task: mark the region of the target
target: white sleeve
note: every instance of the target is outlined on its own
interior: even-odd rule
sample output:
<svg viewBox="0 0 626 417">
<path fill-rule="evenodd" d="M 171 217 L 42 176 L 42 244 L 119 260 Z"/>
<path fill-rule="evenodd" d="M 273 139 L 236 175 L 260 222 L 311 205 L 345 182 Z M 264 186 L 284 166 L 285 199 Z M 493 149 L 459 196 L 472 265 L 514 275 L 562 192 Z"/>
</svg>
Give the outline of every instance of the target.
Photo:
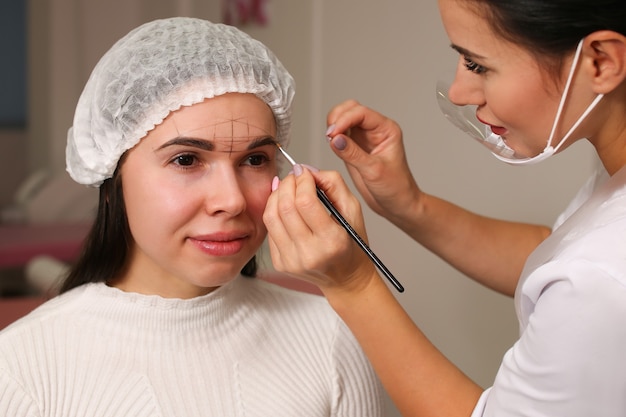
<svg viewBox="0 0 626 417">
<path fill-rule="evenodd" d="M 529 315 L 528 324 L 518 341 L 506 354 L 493 386 L 488 394 L 482 414 L 477 411 L 473 416 L 494 417 L 552 417 L 556 416 L 579 417 L 601 416 L 606 417 L 623 417 L 626 413 L 626 287 L 608 271 L 603 271 L 593 262 L 572 260 L 566 263 L 547 263 L 532 274 L 544 274 L 544 282 L 550 282 L 538 294 L 533 312 Z"/>
<path fill-rule="evenodd" d="M 489 388 L 483 392 L 476 405 L 470 417 L 482 417 L 489 394 L 491 390 L 491 388 Z"/>
<path fill-rule="evenodd" d="M 341 417 L 350 417 L 354 416 L 365 417 L 383 417 L 383 410 L 382 389 L 379 381 L 363 351 L 350 331 L 344 323 L 338 319 L 337 336 L 334 345 L 333 358 L 334 356 L 336 374 L 334 380 L 333 396 L 334 400 L 332 416 Z"/>
</svg>

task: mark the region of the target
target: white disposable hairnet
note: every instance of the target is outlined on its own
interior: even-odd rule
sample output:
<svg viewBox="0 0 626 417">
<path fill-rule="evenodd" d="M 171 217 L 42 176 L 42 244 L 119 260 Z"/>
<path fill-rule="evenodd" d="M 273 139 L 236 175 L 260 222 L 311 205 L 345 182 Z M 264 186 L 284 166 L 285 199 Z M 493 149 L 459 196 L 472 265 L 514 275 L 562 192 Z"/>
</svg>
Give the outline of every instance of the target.
<svg viewBox="0 0 626 417">
<path fill-rule="evenodd" d="M 285 145 L 288 138 L 291 119 L 291 105 L 295 90 L 294 80 L 277 58 L 266 46 L 234 27 L 193 18 L 176 17 L 149 22 L 133 30 L 117 42 L 100 60 L 94 69 L 79 99 L 72 126 L 69 130 L 66 152 L 67 170 L 73 179 L 79 183 L 97 186 L 112 176 L 123 153 L 134 146 L 151 130 L 165 119 L 170 112 L 226 93 L 252 93 L 266 102 L 273 112 L 277 125 L 277 140 Z"/>
</svg>

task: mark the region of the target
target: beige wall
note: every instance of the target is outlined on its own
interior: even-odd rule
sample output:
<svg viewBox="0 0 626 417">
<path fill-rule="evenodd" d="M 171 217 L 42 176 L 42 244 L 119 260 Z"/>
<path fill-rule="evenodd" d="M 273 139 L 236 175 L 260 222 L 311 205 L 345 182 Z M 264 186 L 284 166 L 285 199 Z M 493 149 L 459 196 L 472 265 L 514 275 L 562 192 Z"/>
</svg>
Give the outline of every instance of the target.
<svg viewBox="0 0 626 417">
<path fill-rule="evenodd" d="M 434 92 L 436 80 L 451 78 L 456 61 L 440 23 L 435 1 L 391 0 L 383 2 L 372 0 L 270 0 L 270 26 L 244 28 L 270 46 L 296 78 L 297 90 L 294 133 L 291 149 L 296 158 L 325 169 L 343 169 L 342 165 L 328 149 L 324 139 L 326 110 L 341 100 L 355 98 L 395 118 L 403 126 L 409 161 L 420 185 L 426 190 L 486 215 L 550 224 L 594 166 L 588 145 L 577 145 L 568 153 L 533 167 L 509 167 L 498 161 L 446 122 L 437 107 Z M 32 29 L 40 43 L 34 46 L 42 65 L 32 70 L 38 90 L 32 92 L 36 121 L 30 143 L 30 159 L 33 164 L 49 163 L 54 169 L 62 170 L 66 131 L 70 124 L 74 105 L 91 69 L 100 55 L 120 36 L 139 23 L 157 17 L 181 14 L 219 20 L 219 0 L 111 0 L 104 2 L 81 0 L 50 0 L 50 13 L 45 14 L 47 0 L 30 0 L 35 8 L 31 14 L 40 24 Z M 415 244 L 385 221 L 366 211 L 372 248 L 405 286 L 407 291 L 397 297 L 414 319 L 441 349 L 468 374 L 485 387 L 490 385 L 503 353 L 515 340 L 518 329 L 511 301 L 471 282 Z M 48 148 L 50 152 L 43 156 L 36 150 Z M 392 406 L 389 415 L 397 415 Z"/>
<path fill-rule="evenodd" d="M 28 173 L 27 160 L 27 136 L 25 130 L 21 128 L 0 128 L 0 165 L 4 174 L 0 179 L 0 206 L 10 204 L 15 193 L 19 186 L 21 179 L 25 177 Z"/>
</svg>

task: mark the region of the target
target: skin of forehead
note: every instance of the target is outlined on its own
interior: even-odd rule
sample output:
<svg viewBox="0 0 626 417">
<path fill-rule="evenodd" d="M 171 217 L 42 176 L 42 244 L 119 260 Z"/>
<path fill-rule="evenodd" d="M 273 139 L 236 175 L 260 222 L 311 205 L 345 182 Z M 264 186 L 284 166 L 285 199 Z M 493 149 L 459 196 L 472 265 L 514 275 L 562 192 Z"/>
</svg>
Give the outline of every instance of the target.
<svg viewBox="0 0 626 417">
<path fill-rule="evenodd" d="M 190 137 L 198 139 L 203 139 L 212 142 L 214 146 L 214 151 L 219 152 L 231 152 L 246 151 L 249 143 L 253 140 L 264 137 L 270 137 L 275 139 L 275 133 L 254 125 L 249 124 L 247 118 L 239 118 L 220 121 L 190 130 L 178 131 L 179 136 Z"/>
</svg>

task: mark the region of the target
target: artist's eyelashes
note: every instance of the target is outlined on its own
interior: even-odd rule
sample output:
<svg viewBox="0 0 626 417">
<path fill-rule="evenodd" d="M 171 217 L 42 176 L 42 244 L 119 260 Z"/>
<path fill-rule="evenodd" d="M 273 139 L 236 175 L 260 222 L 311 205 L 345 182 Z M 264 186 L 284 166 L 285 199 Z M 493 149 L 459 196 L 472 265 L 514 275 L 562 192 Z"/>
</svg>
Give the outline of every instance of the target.
<svg viewBox="0 0 626 417">
<path fill-rule="evenodd" d="M 487 69 L 483 66 L 473 61 L 473 60 L 466 56 L 464 56 L 464 65 L 466 69 L 476 74 L 480 74 L 485 73 Z"/>
</svg>

